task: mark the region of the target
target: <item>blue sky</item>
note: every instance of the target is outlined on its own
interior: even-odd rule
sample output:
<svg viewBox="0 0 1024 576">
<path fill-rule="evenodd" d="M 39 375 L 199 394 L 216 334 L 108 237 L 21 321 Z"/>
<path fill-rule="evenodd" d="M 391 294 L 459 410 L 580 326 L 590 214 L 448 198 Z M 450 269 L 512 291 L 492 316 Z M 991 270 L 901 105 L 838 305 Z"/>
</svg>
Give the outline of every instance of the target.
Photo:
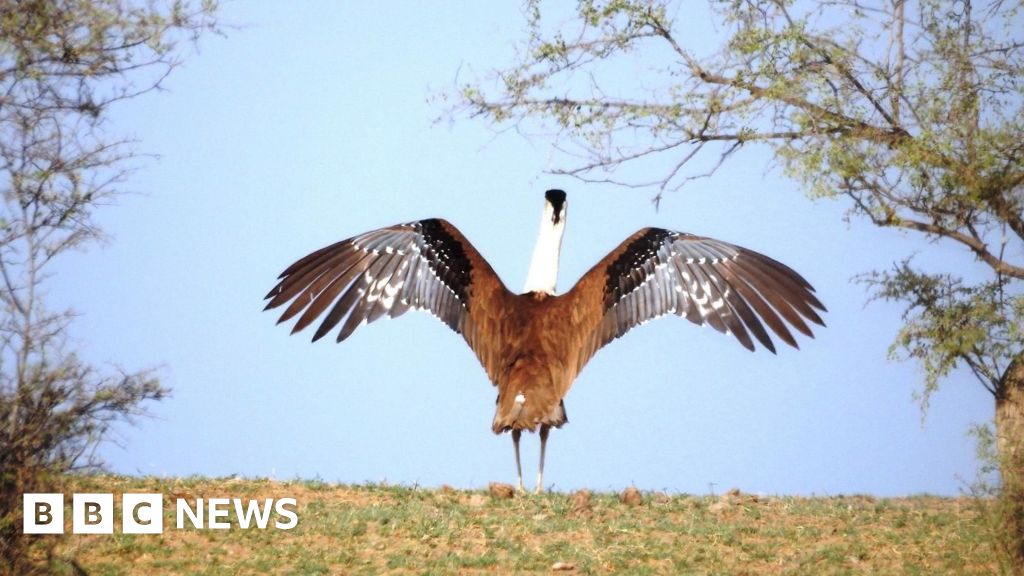
<svg viewBox="0 0 1024 576">
<path fill-rule="evenodd" d="M 764 151 L 746 150 L 717 175 L 667 197 L 656 213 L 649 193 L 546 175 L 560 160 L 549 139 L 496 131 L 474 119 L 436 122 L 446 106 L 435 96 L 511 61 L 524 27 L 517 3 L 404 4 L 383 9 L 367 3 L 315 3 L 226 3 L 222 18 L 240 26 L 223 38 L 208 37 L 160 92 L 123 105 L 115 111 L 111 128 L 134 136 L 159 159 L 141 159 L 126 196 L 98 216 L 113 238 L 108 245 L 64 258 L 50 287 L 50 304 L 77 310 L 72 340 L 91 361 L 134 369 L 155 367 L 174 396 L 150 407 L 154 417 L 120 429 L 119 442 L 101 451 L 114 470 L 130 474 L 295 477 L 347 482 L 371 481 L 471 488 L 516 478 L 511 440 L 489 432 L 495 392 L 463 340 L 427 314 L 410 314 L 361 328 L 341 346 L 275 325 L 276 314 L 261 312 L 263 296 L 286 265 L 316 248 L 376 227 L 438 215 L 458 225 L 512 289 L 522 289 L 545 189 L 559 186 L 569 192 L 569 214 L 558 290 L 562 291 L 631 232 L 647 224 L 707 235 L 764 252 L 792 266 L 812 282 L 829 311 L 816 339 L 800 339 L 801 350 L 749 353 L 730 338 L 673 317 L 648 324 L 606 347 L 588 365 L 565 400 L 570 423 L 550 436 L 545 482 L 556 490 L 637 488 L 696 493 L 729 489 L 780 494 L 955 494 L 974 478 L 976 464 L 969 426 L 991 421 L 993 399 L 966 374 L 956 374 L 935 397 L 924 421 L 912 394 L 921 387 L 917 365 L 886 361 L 887 349 L 899 325 L 899 307 L 867 301 L 866 291 L 849 278 L 921 250 L 936 261 L 971 262 L 962 250 L 842 220 L 842 203 L 807 200 L 795 184 L 767 170 Z M 522 445 L 526 479 L 536 471 L 537 438 L 527 434 Z"/>
</svg>

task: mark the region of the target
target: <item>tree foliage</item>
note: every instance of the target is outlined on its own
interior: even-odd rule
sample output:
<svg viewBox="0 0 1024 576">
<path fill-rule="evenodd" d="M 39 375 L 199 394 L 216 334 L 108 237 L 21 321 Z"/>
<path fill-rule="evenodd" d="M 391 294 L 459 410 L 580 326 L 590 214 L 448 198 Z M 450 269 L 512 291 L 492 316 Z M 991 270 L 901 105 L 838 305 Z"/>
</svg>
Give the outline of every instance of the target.
<svg viewBox="0 0 1024 576">
<path fill-rule="evenodd" d="M 497 74 L 497 82 L 478 82 L 461 88 L 461 103 L 471 114 L 528 131 L 555 125 L 557 144 L 575 160 L 553 171 L 587 180 L 653 187 L 657 197 L 711 174 L 747 145 L 766 144 L 787 174 L 799 180 L 813 197 L 846 198 L 852 217 L 865 217 L 878 226 L 900 228 L 959 243 L 987 267 L 988 274 L 926 273 L 908 261 L 862 278 L 877 288 L 877 295 L 908 303 L 907 325 L 898 338 L 897 347 L 926 364 L 930 389 L 954 366 L 965 364 L 993 394 L 1011 358 L 1021 352 L 1021 282 L 1024 278 L 1024 106 L 1024 41 L 1020 25 L 1021 3 L 993 2 L 979 9 L 969 1 L 862 3 L 858 0 L 803 2 L 776 0 L 717 0 L 710 3 L 709 21 L 693 21 L 691 5 L 653 0 L 583 0 L 567 23 L 550 26 L 541 1 L 528 3 L 528 37 L 515 64 Z M 712 50 L 685 41 L 712 25 L 720 34 Z M 628 168 L 655 157 L 662 172 L 647 179 Z"/>
<path fill-rule="evenodd" d="M 64 471 L 96 465 L 93 449 L 108 432 L 111 423 L 141 414 L 146 401 L 162 399 L 168 391 L 147 371 L 135 372 L 93 366 L 81 359 L 68 344 L 68 328 L 73 316 L 70 311 L 52 309 L 46 301 L 45 283 L 54 261 L 73 249 L 82 248 L 104 237 L 94 217 L 96 210 L 119 194 L 136 156 L 132 141 L 118 136 L 106 120 L 113 105 L 160 88 L 162 81 L 179 65 L 182 40 L 190 43 L 215 26 L 213 1 L 195 5 L 184 1 L 139 3 L 128 0 L 0 0 L 0 293 L 0 565 L 16 574 L 34 570 L 26 543 L 19 538 L 21 493 L 51 488 Z"/>
<path fill-rule="evenodd" d="M 875 288 L 875 297 L 905 302 L 904 323 L 890 349 L 891 358 L 918 360 L 924 369 L 924 388 L 922 399 L 925 408 L 931 394 L 938 389 L 940 381 L 961 365 L 966 366 L 980 384 L 994 396 L 999 393 L 1002 380 L 1010 362 L 1020 351 L 1024 337 L 1021 320 L 1024 316 L 1024 296 L 1008 294 L 1008 281 L 999 277 L 971 282 L 953 273 L 925 273 L 913 267 L 909 259 L 896 264 L 889 270 L 862 275 L 859 279 Z"/>
<path fill-rule="evenodd" d="M 973 0 L 710 0 L 707 5 L 659 0 L 579 0 L 574 14 L 556 16 L 553 6 L 532 0 L 527 5 L 528 34 L 516 62 L 496 75 L 495 82 L 483 81 L 461 87 L 461 104 L 470 114 L 528 132 L 554 126 L 556 143 L 572 160 L 553 171 L 579 178 L 654 189 L 655 199 L 712 174 L 746 146 L 768 146 L 777 164 L 813 197 L 845 200 L 850 218 L 864 218 L 878 226 L 905 230 L 964 249 L 965 258 L 925 267 L 912 257 L 858 277 L 872 288 L 875 297 L 904 303 L 905 321 L 893 344 L 892 356 L 920 361 L 925 373 L 923 401 L 956 369 L 967 369 L 994 397 L 1003 482 L 1016 524 L 1007 525 L 1019 570 L 1024 571 L 1024 161 L 1024 2 L 992 0 L 979 6 Z"/>
</svg>

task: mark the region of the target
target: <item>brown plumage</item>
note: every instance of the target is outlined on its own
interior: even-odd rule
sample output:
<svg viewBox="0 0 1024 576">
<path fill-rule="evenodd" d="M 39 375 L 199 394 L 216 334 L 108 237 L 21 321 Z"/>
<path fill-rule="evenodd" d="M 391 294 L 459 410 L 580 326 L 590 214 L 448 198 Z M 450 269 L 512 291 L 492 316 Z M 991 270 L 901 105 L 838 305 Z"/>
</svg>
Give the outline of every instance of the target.
<svg viewBox="0 0 1024 576">
<path fill-rule="evenodd" d="M 567 294 L 553 295 L 558 252 L 565 223 L 565 192 L 548 191 L 539 240 L 525 294 L 510 293 L 475 247 L 451 224 L 441 219 L 428 219 L 370 231 L 311 253 L 286 269 L 267 296 L 267 310 L 291 301 L 278 322 L 286 321 L 302 313 L 291 332 L 295 333 L 325 315 L 312 340 L 317 340 L 340 325 L 337 341 L 343 341 L 359 326 L 385 316 L 396 317 L 411 309 L 428 310 L 465 339 L 498 389 L 493 432 L 512 431 L 521 488 L 519 441 L 522 430 L 541 431 L 541 453 L 537 490 L 541 489 L 545 446 L 549 431 L 567 422 L 563 399 L 575 379 L 597 350 L 643 322 L 671 313 L 734 335 L 743 346 L 754 351 L 756 341 L 773 352 L 775 347 L 765 326 L 790 346 L 798 346 L 788 326 L 812 337 L 807 321 L 824 325 L 815 310 L 826 310 L 814 295 L 812 286 L 792 269 L 764 255 L 716 240 L 657 228 L 644 228 L 628 238 L 586 273 Z"/>
</svg>

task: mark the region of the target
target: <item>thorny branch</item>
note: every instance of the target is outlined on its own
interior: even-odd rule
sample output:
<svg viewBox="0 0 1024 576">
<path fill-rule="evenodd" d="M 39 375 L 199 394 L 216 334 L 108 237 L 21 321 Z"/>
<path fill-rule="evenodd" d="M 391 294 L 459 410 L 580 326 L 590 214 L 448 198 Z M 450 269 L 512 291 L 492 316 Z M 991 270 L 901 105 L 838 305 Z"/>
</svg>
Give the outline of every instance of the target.
<svg viewBox="0 0 1024 576">
<path fill-rule="evenodd" d="M 776 0 L 732 0 L 713 3 L 721 44 L 712 54 L 703 46 L 689 45 L 688 22 L 673 22 L 671 1 L 579 2 L 579 27 L 573 34 L 543 34 L 536 0 L 532 32 L 525 59 L 501 77 L 510 90 L 499 90 L 497 98 L 480 86 L 468 86 L 461 100 L 472 113 L 498 122 L 555 119 L 559 136 L 583 151 L 584 161 L 552 170 L 587 181 L 657 189 L 654 201 L 716 171 L 747 144 L 767 145 L 788 174 L 802 181 L 812 195 L 850 199 L 850 215 L 865 216 L 875 225 L 913 231 L 962 245 L 993 273 L 996 290 L 977 292 L 1010 324 L 994 330 L 986 346 L 956 355 L 989 390 L 1013 354 L 1019 352 L 1022 301 L 1020 280 L 1024 280 L 1024 113 L 1019 82 L 1024 75 L 1024 40 L 1014 19 L 1017 6 L 995 1 L 979 13 L 969 0 L 925 2 L 898 0 L 868 5 L 856 0 L 830 0 L 798 4 Z M 615 58 L 647 74 L 626 86 L 603 70 L 615 70 Z M 642 168 L 614 178 L 608 174 L 627 166 Z M 915 332 L 921 343 L 939 333 Z M 573 82 L 584 73 L 587 84 Z"/>
</svg>

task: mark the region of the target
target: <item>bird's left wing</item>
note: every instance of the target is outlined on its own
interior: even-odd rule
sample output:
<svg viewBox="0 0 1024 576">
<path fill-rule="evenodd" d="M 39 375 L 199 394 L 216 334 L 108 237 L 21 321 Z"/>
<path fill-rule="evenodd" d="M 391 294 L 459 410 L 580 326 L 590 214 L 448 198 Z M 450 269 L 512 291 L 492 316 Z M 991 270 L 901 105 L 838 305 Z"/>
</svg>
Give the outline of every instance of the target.
<svg viewBox="0 0 1024 576">
<path fill-rule="evenodd" d="M 581 351 L 580 368 L 600 348 L 639 324 L 670 313 L 684 317 L 696 324 L 708 324 L 720 332 L 734 335 L 744 347 L 754 351 L 752 336 L 774 353 L 775 348 L 764 324 L 786 343 L 798 347 L 786 324 L 811 337 L 807 321 L 824 325 L 815 310 L 825 310 L 808 282 L 789 267 L 757 252 L 709 238 L 657 228 L 645 228 L 630 236 L 582 277 L 573 289 L 582 303 L 581 312 L 576 321 L 581 327 L 584 345 Z"/>
<path fill-rule="evenodd" d="M 336 243 L 309 254 L 288 267 L 279 277 L 279 283 L 264 297 L 269 301 L 264 309 L 272 309 L 291 301 L 278 321 L 283 323 L 302 312 L 291 333 L 302 330 L 327 311 L 312 339 L 316 341 L 344 321 L 337 337 L 338 342 L 347 338 L 360 325 L 374 321 L 385 315 L 396 318 L 410 309 L 427 310 L 464 338 L 480 357 L 470 312 L 474 299 L 489 291 L 507 292 L 489 264 L 454 226 L 442 219 L 427 219 L 374 230 Z"/>
</svg>

